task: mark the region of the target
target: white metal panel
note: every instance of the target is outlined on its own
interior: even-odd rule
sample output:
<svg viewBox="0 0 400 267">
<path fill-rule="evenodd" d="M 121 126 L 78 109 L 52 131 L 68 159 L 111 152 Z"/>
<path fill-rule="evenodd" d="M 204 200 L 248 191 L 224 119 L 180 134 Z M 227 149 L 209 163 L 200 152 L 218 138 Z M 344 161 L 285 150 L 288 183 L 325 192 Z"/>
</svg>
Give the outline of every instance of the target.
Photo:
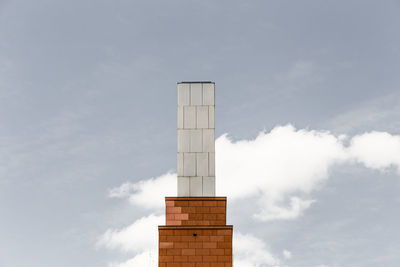
<svg viewBox="0 0 400 267">
<path fill-rule="evenodd" d="M 178 152 L 190 152 L 190 130 L 182 130 L 178 129 Z"/>
<path fill-rule="evenodd" d="M 215 152 L 215 146 L 214 133 L 214 129 L 204 129 L 203 132 L 203 152 Z"/>
<path fill-rule="evenodd" d="M 215 176 L 215 153 L 211 152 L 208 156 L 209 156 L 209 176 Z"/>
<path fill-rule="evenodd" d="M 200 83 L 192 83 L 191 85 L 190 83 L 191 91 L 191 101 L 190 105 L 202 105 L 202 84 Z"/>
<path fill-rule="evenodd" d="M 183 121 L 184 115 L 184 111 L 182 106 L 178 106 L 177 121 L 177 127 L 178 129 L 182 129 L 183 127 Z"/>
<path fill-rule="evenodd" d="M 190 130 L 190 152 L 202 152 L 202 130 Z"/>
<path fill-rule="evenodd" d="M 202 177 L 191 177 L 190 180 L 190 196 L 200 196 L 204 195 L 202 193 L 203 188 L 202 181 Z"/>
<path fill-rule="evenodd" d="M 184 162 L 183 153 L 178 153 L 177 156 L 177 170 L 178 176 L 183 176 Z"/>
<path fill-rule="evenodd" d="M 209 106 L 209 124 L 208 128 L 215 128 L 215 110 L 214 106 Z"/>
<path fill-rule="evenodd" d="M 178 177 L 177 187 L 178 195 L 179 196 L 190 196 L 190 178 L 186 177 Z"/>
<path fill-rule="evenodd" d="M 204 83 L 203 86 L 203 105 L 214 105 L 214 100 L 215 96 L 214 91 L 214 84 L 212 83 Z"/>
<path fill-rule="evenodd" d="M 215 196 L 215 177 L 203 177 L 203 196 Z"/>
<path fill-rule="evenodd" d="M 208 111 L 208 106 L 198 106 L 197 109 L 197 128 L 200 129 L 205 128 L 209 128 L 208 125 L 209 116 Z"/>
<path fill-rule="evenodd" d="M 196 174 L 196 157 L 195 153 L 184 153 L 184 176 L 195 176 Z"/>
<path fill-rule="evenodd" d="M 185 84 L 178 84 L 178 105 L 181 106 L 186 105 L 190 105 L 190 84 L 189 84 L 183 83 Z"/>
<path fill-rule="evenodd" d="M 196 128 L 196 107 L 194 106 L 185 106 L 184 109 L 184 128 L 187 129 L 192 129 Z"/>
<path fill-rule="evenodd" d="M 197 153 L 196 156 L 197 164 L 196 162 L 197 171 L 196 175 L 199 176 L 209 176 L 208 171 L 208 153 Z"/>
</svg>

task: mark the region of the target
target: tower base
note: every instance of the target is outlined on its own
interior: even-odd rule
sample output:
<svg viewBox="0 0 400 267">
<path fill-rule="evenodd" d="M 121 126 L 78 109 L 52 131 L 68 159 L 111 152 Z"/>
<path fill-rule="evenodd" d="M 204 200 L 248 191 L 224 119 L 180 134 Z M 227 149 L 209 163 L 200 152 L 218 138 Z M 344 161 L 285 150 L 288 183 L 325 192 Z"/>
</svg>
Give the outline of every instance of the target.
<svg viewBox="0 0 400 267">
<path fill-rule="evenodd" d="M 159 226 L 159 267 L 232 267 L 232 242 L 233 226 L 226 224 L 226 197 L 166 197 L 166 226 Z"/>
</svg>

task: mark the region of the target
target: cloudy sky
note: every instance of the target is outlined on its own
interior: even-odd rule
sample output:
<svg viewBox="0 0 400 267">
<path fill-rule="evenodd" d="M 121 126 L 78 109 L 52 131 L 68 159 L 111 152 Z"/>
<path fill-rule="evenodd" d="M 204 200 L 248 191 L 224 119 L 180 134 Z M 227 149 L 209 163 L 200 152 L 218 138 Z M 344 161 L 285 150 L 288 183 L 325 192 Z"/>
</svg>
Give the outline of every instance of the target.
<svg viewBox="0 0 400 267">
<path fill-rule="evenodd" d="M 235 265 L 242 267 L 377 267 L 398 267 L 400 262 L 400 194 L 400 1 L 338 0 L 195 1 L 83 0 L 0 0 L 0 267 L 110 267 L 155 266 L 157 255 L 154 251 L 157 240 L 156 224 L 163 224 L 163 196 L 175 194 L 177 81 L 210 80 L 216 82 L 216 148 L 217 194 L 228 197 L 228 223 L 234 225 Z"/>
</svg>

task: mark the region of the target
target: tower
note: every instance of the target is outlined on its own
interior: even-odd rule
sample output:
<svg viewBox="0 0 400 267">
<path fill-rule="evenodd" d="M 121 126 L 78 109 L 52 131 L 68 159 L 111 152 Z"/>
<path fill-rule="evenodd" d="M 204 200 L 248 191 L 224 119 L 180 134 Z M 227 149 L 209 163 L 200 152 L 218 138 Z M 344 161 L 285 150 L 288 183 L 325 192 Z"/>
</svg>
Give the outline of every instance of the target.
<svg viewBox="0 0 400 267">
<path fill-rule="evenodd" d="M 214 136 L 215 128 L 214 112 L 215 108 L 215 86 L 213 82 L 204 81 L 202 82 L 184 82 L 178 83 L 178 151 L 177 155 L 178 189 L 178 197 L 165 197 L 166 209 L 166 226 L 159 226 L 159 267 L 232 267 L 232 236 L 233 226 L 226 224 L 226 197 L 215 197 L 215 140 Z"/>
</svg>

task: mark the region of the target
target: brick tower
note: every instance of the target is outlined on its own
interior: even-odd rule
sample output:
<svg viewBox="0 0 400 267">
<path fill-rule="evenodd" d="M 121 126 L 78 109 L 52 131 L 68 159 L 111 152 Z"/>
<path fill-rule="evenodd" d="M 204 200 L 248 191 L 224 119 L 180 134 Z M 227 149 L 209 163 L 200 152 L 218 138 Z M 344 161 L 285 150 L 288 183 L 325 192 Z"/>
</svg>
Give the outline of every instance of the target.
<svg viewBox="0 0 400 267">
<path fill-rule="evenodd" d="M 166 226 L 159 226 L 159 267 L 232 267 L 232 225 L 226 225 L 226 197 L 215 197 L 215 145 L 214 132 L 215 84 L 211 82 L 180 82 L 178 86 L 178 153 L 177 157 L 178 167 L 178 197 L 166 197 Z"/>
</svg>

